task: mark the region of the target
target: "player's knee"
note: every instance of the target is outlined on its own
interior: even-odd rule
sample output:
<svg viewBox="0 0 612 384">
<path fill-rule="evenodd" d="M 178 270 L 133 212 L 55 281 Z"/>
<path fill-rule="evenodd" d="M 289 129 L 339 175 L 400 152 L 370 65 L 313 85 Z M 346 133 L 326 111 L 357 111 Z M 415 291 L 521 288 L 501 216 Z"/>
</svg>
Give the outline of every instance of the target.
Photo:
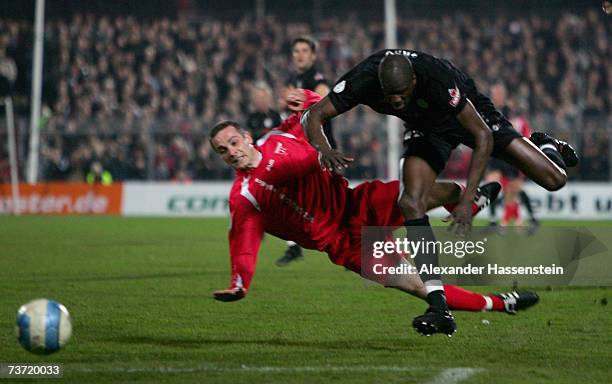
<svg viewBox="0 0 612 384">
<path fill-rule="evenodd" d="M 412 196 L 408 194 L 403 193 L 399 200 L 399 205 L 404 215 L 408 217 L 405 218 L 419 218 L 423 216 L 426 212 L 426 205 L 424 199 L 419 197 Z"/>
<path fill-rule="evenodd" d="M 416 275 L 405 274 L 389 277 L 385 282 L 384 286 L 387 288 L 395 288 L 412 295 L 426 300 L 427 294 L 426 289 L 420 278 Z"/>
<path fill-rule="evenodd" d="M 412 281 L 407 281 L 404 287 L 406 292 L 416 296 L 426 297 L 426 289 L 424 285 L 421 281 L 420 279 L 412 279 Z"/>
<path fill-rule="evenodd" d="M 545 182 L 543 186 L 545 188 L 549 191 L 556 191 L 562 188 L 566 184 L 567 180 L 567 176 L 565 172 L 553 172 L 548 175 Z"/>
</svg>

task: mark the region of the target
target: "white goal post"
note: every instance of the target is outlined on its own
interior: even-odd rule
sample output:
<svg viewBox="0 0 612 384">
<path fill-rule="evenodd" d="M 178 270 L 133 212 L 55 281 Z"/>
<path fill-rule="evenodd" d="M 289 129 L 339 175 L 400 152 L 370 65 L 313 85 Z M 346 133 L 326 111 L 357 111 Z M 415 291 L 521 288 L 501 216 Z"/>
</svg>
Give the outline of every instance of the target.
<svg viewBox="0 0 612 384">
<path fill-rule="evenodd" d="M 387 172 L 386 179 L 389 180 L 401 179 L 399 167 L 400 153 L 401 144 L 399 139 L 400 135 L 400 127 L 398 118 L 391 116 L 386 116 L 387 126 L 387 142 L 388 146 L 387 157 Z M 385 0 L 385 48 L 397 48 L 397 23 L 396 0 Z"/>
<path fill-rule="evenodd" d="M 10 96 L 6 96 L 3 101 L 5 106 L 5 113 L 8 136 L 7 138 L 9 154 L 10 176 L 13 214 L 16 215 L 20 215 L 20 208 L 19 203 L 20 199 L 19 194 L 19 181 L 17 163 L 16 138 L 15 131 L 14 117 L 12 100 Z"/>
</svg>

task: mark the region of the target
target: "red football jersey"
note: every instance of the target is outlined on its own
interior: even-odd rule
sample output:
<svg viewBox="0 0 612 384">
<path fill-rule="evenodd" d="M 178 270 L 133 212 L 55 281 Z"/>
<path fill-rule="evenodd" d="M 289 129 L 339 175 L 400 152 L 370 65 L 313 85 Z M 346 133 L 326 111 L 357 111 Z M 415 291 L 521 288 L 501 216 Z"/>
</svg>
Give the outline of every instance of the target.
<svg viewBox="0 0 612 384">
<path fill-rule="evenodd" d="M 231 288 L 239 288 L 248 289 L 254 273 L 257 255 L 264 231 L 280 238 L 292 240 L 306 248 L 324 251 L 340 225 L 347 201 L 348 181 L 341 176 L 322 169 L 318 157 L 318 152 L 308 143 L 300 123 L 301 113 L 294 113 L 278 127 L 270 131 L 256 142 L 256 147 L 263 155 L 258 167 L 247 172 L 237 171 L 237 176 L 230 193 L 229 205 L 231 218 L 231 225 L 229 236 L 231 263 Z M 305 108 L 317 102 L 321 98 L 315 92 L 305 91 L 307 97 Z"/>
</svg>

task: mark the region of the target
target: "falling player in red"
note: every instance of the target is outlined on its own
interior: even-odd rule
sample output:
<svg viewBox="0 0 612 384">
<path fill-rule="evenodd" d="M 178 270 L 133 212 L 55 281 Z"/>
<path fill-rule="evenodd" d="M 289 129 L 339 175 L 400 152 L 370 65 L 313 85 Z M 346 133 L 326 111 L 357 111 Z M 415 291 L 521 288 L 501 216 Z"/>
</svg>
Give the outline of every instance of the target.
<svg viewBox="0 0 612 384">
<path fill-rule="evenodd" d="M 380 181 L 366 182 L 352 189 L 345 178 L 331 171 L 322 169 L 317 152 L 308 142 L 300 124 L 301 111 L 319 100 L 319 96 L 311 91 L 295 90 L 287 97 L 295 112 L 277 128 L 269 132 L 254 144 L 250 135 L 235 122 L 227 121 L 217 124 L 210 133 L 212 148 L 230 165 L 235 168 L 237 176 L 230 193 L 231 228 L 229 234 L 231 265 L 231 281 L 229 289 L 214 292 L 214 298 L 221 301 L 241 300 L 249 290 L 255 269 L 257 255 L 264 231 L 285 240 L 293 240 L 302 247 L 327 252 L 332 262 L 361 274 L 361 226 L 401 226 L 404 221 L 396 201 L 399 195 L 399 181 L 384 183 Z M 486 296 L 446 284 L 444 288 L 451 309 L 475 311 L 495 310 L 513 313 L 537 303 L 538 295 L 528 292 Z M 428 202 L 429 208 L 459 202 L 462 187 L 455 183 L 445 182 L 435 184 Z M 403 275 L 393 282 L 394 287 L 425 300 L 428 294 L 418 275 Z M 473 210 L 478 211 L 482 206 L 474 205 Z"/>
</svg>

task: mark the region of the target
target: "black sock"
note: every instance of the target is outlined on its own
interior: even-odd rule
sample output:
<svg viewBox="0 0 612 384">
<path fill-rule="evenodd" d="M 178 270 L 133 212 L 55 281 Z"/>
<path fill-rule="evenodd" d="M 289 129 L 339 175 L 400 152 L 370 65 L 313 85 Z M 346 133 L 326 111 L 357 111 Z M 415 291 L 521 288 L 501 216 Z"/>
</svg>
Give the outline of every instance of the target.
<svg viewBox="0 0 612 384">
<path fill-rule="evenodd" d="M 557 150 L 553 148 L 552 144 L 545 144 L 540 147 L 540 148 L 545 155 L 552 161 L 561 168 L 566 171 L 567 171 L 567 167 L 561 155 Z"/>
<path fill-rule="evenodd" d="M 448 308 L 445 295 L 443 290 L 437 290 L 429 293 L 427 300 L 431 308 L 437 311 L 443 312 L 444 311 L 448 311 Z"/>
<path fill-rule="evenodd" d="M 406 220 L 405 223 L 408 239 L 412 241 L 423 242 L 424 249 L 414 258 L 415 266 L 419 272 L 424 265 L 432 272 L 432 267 L 439 267 L 438 255 L 435 248 L 425 247 L 428 242 L 436 242 L 435 237 L 427 216 L 427 214 L 421 218 L 412 220 Z M 439 311 L 443 311 L 448 310 L 445 297 L 443 293 L 441 277 L 438 273 L 419 273 L 421 279 L 426 285 L 439 285 L 441 289 L 428 293 L 428 301 L 431 307 Z"/>
<path fill-rule="evenodd" d="M 427 216 L 427 214 L 421 218 L 412 220 L 406 220 L 404 224 L 405 224 L 407 232 L 407 236 L 410 241 L 417 242 L 424 242 L 423 246 L 429 242 L 436 242 L 435 237 Z M 427 247 L 423 253 L 423 249 L 414 259 L 418 271 L 420 271 L 423 265 L 428 265 L 428 269 L 432 270 L 431 266 L 435 267 L 439 267 L 438 259 L 438 255 L 435 248 L 432 250 Z M 441 276 L 437 274 L 424 273 L 419 275 L 424 283 L 431 280 L 441 280 Z"/>
<path fill-rule="evenodd" d="M 519 195 L 521 201 L 528 213 L 531 220 L 534 220 L 533 208 L 532 207 L 531 202 L 529 197 L 524 190 L 521 190 L 520 194 Z"/>
<path fill-rule="evenodd" d="M 491 201 L 489 206 L 490 220 L 491 223 L 495 223 L 497 222 L 496 213 L 496 208 L 498 203 L 498 199 L 495 199 Z"/>
</svg>

